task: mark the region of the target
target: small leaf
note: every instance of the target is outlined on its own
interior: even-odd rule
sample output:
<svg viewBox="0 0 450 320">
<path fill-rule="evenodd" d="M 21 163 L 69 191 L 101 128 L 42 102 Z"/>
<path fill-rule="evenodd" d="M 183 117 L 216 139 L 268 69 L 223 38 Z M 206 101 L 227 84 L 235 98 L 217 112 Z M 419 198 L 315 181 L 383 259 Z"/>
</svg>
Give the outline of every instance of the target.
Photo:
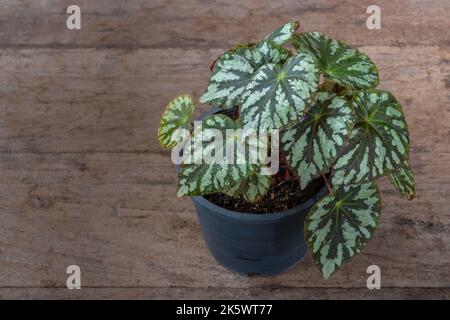
<svg viewBox="0 0 450 320">
<path fill-rule="evenodd" d="M 331 39 L 324 35 L 317 32 L 309 32 L 298 35 L 295 35 L 292 41 L 295 48 L 302 53 L 308 53 L 317 60 L 319 69 L 323 72 L 325 76 L 331 80 L 336 82 L 343 86 L 348 86 L 358 89 L 374 87 L 378 84 L 379 80 L 378 72 L 375 64 L 370 60 L 366 54 L 360 52 L 356 49 L 348 46 L 342 41 Z"/>
<path fill-rule="evenodd" d="M 412 200 L 415 196 L 415 188 L 414 175 L 407 160 L 403 164 L 398 167 L 392 172 L 389 175 L 389 180 L 395 187 L 399 192 L 409 200 Z"/>
<path fill-rule="evenodd" d="M 290 40 L 295 32 L 299 27 L 299 22 L 297 21 L 292 21 L 278 28 L 270 34 L 265 38 L 271 40 L 277 44 L 282 45 Z"/>
<path fill-rule="evenodd" d="M 254 202 L 258 201 L 264 197 L 270 189 L 271 183 L 271 175 L 262 175 L 257 172 L 244 180 L 243 185 L 243 196 L 246 200 L 250 202 Z"/>
<path fill-rule="evenodd" d="M 183 132 L 190 129 L 190 118 L 194 110 L 194 105 L 192 99 L 189 95 L 180 95 L 170 102 L 166 108 L 165 112 L 163 113 L 158 131 L 158 139 L 162 147 L 170 148 L 183 141 Z"/>
<path fill-rule="evenodd" d="M 308 55 L 300 54 L 289 58 L 282 67 L 276 64 L 267 64 L 261 67 L 255 74 L 242 95 L 240 111 L 244 127 L 249 128 L 257 128 L 262 130 L 282 128 L 296 122 L 302 115 L 309 104 L 312 97 L 318 88 L 319 77 L 318 70 L 312 58 Z"/>
<path fill-rule="evenodd" d="M 237 105 L 240 99 L 242 93 L 255 71 L 265 63 L 282 63 L 291 55 L 290 51 L 268 40 L 260 42 L 256 45 L 238 46 L 236 49 L 230 50 L 221 56 L 215 64 L 211 75 L 210 82 L 206 91 L 200 99 L 200 102 L 204 103 L 208 102 L 215 106 L 227 109 L 231 108 Z"/>
<path fill-rule="evenodd" d="M 316 96 L 311 108 L 305 117 L 300 122 L 282 133 L 282 142 L 284 153 L 288 162 L 300 179 L 300 185 L 303 190 L 310 181 L 328 171 L 347 141 L 354 120 L 352 108 L 344 99 L 326 92 L 318 92 Z"/>
<path fill-rule="evenodd" d="M 271 175 L 261 175 L 258 171 L 253 174 L 243 179 L 241 183 L 237 186 L 226 192 L 225 193 L 231 196 L 243 196 L 244 199 L 249 202 L 255 202 L 260 200 L 266 195 L 270 188 L 272 179 Z"/>
<path fill-rule="evenodd" d="M 258 169 L 260 165 L 250 161 L 253 152 L 254 159 L 257 159 L 255 155 L 258 151 L 258 146 L 252 146 L 250 142 L 245 145 L 241 150 L 245 150 L 245 154 L 239 152 L 236 144 L 247 140 L 237 134 L 235 122 L 227 116 L 220 114 L 216 114 L 204 118 L 201 122 L 201 126 L 194 128 L 193 136 L 187 141 L 183 153 L 183 162 L 180 167 L 178 178 L 179 183 L 177 195 L 180 197 L 184 195 L 203 195 L 231 189 L 242 181 L 246 177 L 250 175 Z M 227 130 L 232 130 L 231 138 Z"/>
<path fill-rule="evenodd" d="M 340 187 L 335 189 L 333 194 L 327 195 L 312 207 L 305 221 L 305 234 L 314 262 L 326 279 L 330 277 L 345 262 L 360 252 L 362 248 L 372 236 L 379 221 L 380 211 L 380 197 L 378 189 L 375 182 L 370 183 Z"/>
<path fill-rule="evenodd" d="M 236 185 L 232 186 L 233 187 L 223 189 L 221 192 L 231 197 L 236 197 L 240 196 L 242 192 L 241 189 L 242 181 L 239 181 Z M 245 179 L 247 178 L 243 178 L 243 180 Z"/>
<path fill-rule="evenodd" d="M 408 158 L 409 148 L 409 142 L 407 125 L 400 105 L 390 92 L 369 89 L 358 92 L 354 98 L 356 124 L 352 132 L 349 142 L 340 155 L 333 167 L 332 178 L 333 185 L 361 183 L 371 180 L 388 173 Z"/>
</svg>

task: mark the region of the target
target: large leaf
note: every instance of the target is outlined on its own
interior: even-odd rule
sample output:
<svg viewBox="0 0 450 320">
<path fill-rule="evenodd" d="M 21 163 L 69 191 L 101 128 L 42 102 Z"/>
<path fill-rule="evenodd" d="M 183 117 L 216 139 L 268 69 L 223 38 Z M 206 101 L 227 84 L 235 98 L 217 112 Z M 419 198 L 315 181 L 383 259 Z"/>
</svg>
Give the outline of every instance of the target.
<svg viewBox="0 0 450 320">
<path fill-rule="evenodd" d="M 358 92 L 355 96 L 354 100 L 356 119 L 356 124 L 352 132 L 349 143 L 344 149 L 333 167 L 332 182 L 335 185 L 359 183 L 367 181 L 388 173 L 393 170 L 404 161 L 408 157 L 409 149 L 409 142 L 407 125 L 400 105 L 394 97 L 388 92 L 371 89 Z"/>
<path fill-rule="evenodd" d="M 277 44 L 281 45 L 285 43 L 290 40 L 295 32 L 299 27 L 299 22 L 297 21 L 292 21 L 278 28 L 265 38 L 271 40 Z"/>
<path fill-rule="evenodd" d="M 192 99 L 189 95 L 180 95 L 170 102 L 166 108 L 165 112 L 163 113 L 158 131 L 158 139 L 162 147 L 170 148 L 183 141 L 183 133 L 190 129 L 190 118 L 194 110 L 194 105 Z"/>
<path fill-rule="evenodd" d="M 327 78 L 344 86 L 352 87 L 357 89 L 375 87 L 379 81 L 378 71 L 374 63 L 370 60 L 366 54 L 362 53 L 356 49 L 348 46 L 342 41 L 331 39 L 324 35 L 317 32 L 310 32 L 298 35 L 294 35 L 293 44 L 299 52 L 307 53 L 313 56 L 317 60 L 319 68 Z"/>
<path fill-rule="evenodd" d="M 242 181 L 246 177 L 250 175 L 258 169 L 259 165 L 256 161 L 256 155 L 258 151 L 258 145 L 251 145 L 250 139 L 245 139 L 245 133 L 239 134 L 235 132 L 228 133 L 227 130 L 232 130 L 236 129 L 236 124 L 232 119 L 224 115 L 218 114 L 205 117 L 201 122 L 201 126 L 194 127 L 194 132 L 183 150 L 183 157 L 178 176 L 179 185 L 177 194 L 179 197 L 185 195 L 203 195 L 231 189 Z M 240 150 L 237 146 L 238 143 L 242 143 L 243 140 L 246 144 Z"/>
<path fill-rule="evenodd" d="M 289 125 L 298 120 L 308 106 L 313 95 L 318 90 L 319 75 L 318 70 L 312 58 L 308 55 L 300 54 L 289 58 L 282 67 L 276 64 L 267 64 L 261 67 L 255 74 L 242 95 L 240 112 L 244 127 L 263 129 L 261 130 L 281 128 Z"/>
<path fill-rule="evenodd" d="M 240 99 L 241 95 L 255 71 L 265 63 L 280 63 L 285 61 L 290 54 L 290 51 L 275 44 L 271 40 L 266 40 L 254 45 L 244 45 L 228 51 L 220 57 L 214 66 L 208 87 L 206 91 L 200 99 L 200 102 L 204 103 L 208 102 L 215 106 L 227 109 L 231 108 L 237 105 Z"/>
<path fill-rule="evenodd" d="M 328 171 L 347 141 L 354 120 L 352 107 L 343 99 L 326 92 L 319 92 L 316 96 L 310 110 L 305 117 L 296 125 L 283 132 L 282 137 L 283 150 L 287 160 L 296 173 L 300 178 L 300 185 L 303 190 L 310 181 Z"/>
<path fill-rule="evenodd" d="M 334 194 L 330 194 L 321 199 L 310 211 L 305 222 L 305 234 L 314 262 L 320 270 L 325 278 L 328 278 L 346 261 L 361 251 L 361 249 L 372 236 L 379 221 L 380 207 L 380 197 L 378 189 L 374 181 L 370 183 L 340 187 L 334 189 Z"/>
<path fill-rule="evenodd" d="M 406 161 L 403 163 L 392 172 L 389 175 L 389 180 L 395 187 L 399 192 L 409 200 L 412 200 L 415 196 L 415 188 L 414 175 L 411 169 L 408 161 Z"/>
</svg>

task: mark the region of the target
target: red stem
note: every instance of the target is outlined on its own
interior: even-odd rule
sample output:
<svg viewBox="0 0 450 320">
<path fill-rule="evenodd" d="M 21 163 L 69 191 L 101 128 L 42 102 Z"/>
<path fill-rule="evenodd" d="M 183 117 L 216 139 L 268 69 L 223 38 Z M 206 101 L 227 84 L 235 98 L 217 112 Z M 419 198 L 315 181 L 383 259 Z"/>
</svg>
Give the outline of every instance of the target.
<svg viewBox="0 0 450 320">
<path fill-rule="evenodd" d="M 334 193 L 328 180 L 325 174 L 322 173 L 322 177 L 325 183 L 330 194 L 333 194 Z"/>
</svg>

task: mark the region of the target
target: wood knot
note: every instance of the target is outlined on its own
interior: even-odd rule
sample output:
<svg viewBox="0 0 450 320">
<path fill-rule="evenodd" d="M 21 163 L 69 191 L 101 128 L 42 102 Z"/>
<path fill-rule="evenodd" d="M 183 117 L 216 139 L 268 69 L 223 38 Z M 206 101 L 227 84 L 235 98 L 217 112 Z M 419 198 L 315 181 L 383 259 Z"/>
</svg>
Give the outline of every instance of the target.
<svg viewBox="0 0 450 320">
<path fill-rule="evenodd" d="M 31 197 L 31 203 L 33 207 L 38 208 L 44 208 L 49 206 L 50 205 L 50 201 L 36 194 L 32 194 Z"/>
<path fill-rule="evenodd" d="M 78 166 L 78 170 L 80 171 L 84 171 L 88 168 L 87 167 L 86 163 L 80 163 Z"/>
</svg>

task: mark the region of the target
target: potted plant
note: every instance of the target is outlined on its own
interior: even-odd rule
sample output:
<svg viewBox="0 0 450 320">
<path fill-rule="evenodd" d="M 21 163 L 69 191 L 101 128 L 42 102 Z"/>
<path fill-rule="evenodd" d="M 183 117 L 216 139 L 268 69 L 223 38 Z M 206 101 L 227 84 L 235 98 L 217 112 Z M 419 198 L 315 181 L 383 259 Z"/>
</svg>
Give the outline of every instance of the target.
<svg viewBox="0 0 450 320">
<path fill-rule="evenodd" d="M 192 196 L 208 247 L 216 259 L 229 269 L 246 274 L 273 275 L 290 268 L 303 257 L 308 247 L 316 266 L 327 279 L 347 261 L 359 252 L 372 236 L 378 224 L 380 215 L 380 196 L 376 181 L 380 176 L 387 176 L 399 192 L 410 200 L 415 196 L 414 181 L 409 162 L 409 141 L 407 124 L 400 104 L 390 92 L 375 89 L 379 81 L 377 68 L 367 55 L 341 41 L 335 40 L 317 32 L 298 32 L 299 22 L 293 21 L 280 27 L 259 42 L 239 45 L 220 56 L 212 65 L 210 82 L 200 101 L 215 107 L 192 125 L 191 117 L 195 108 L 191 96 L 181 95 L 170 102 L 162 117 L 158 134 L 162 147 L 173 148 L 172 158 L 181 162 L 178 171 L 178 196 Z"/>
</svg>

